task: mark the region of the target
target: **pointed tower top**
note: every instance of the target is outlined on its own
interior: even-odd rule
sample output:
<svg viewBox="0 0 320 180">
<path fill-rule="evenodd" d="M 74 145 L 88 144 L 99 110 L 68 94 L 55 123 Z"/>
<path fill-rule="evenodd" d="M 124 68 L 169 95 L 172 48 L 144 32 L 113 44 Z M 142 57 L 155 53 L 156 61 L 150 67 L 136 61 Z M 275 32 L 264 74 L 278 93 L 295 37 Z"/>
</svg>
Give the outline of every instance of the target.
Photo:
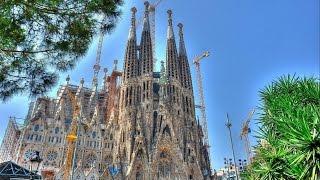
<svg viewBox="0 0 320 180">
<path fill-rule="evenodd" d="M 149 17 L 149 5 L 150 5 L 148 1 L 146 1 L 144 2 L 145 8 L 143 23 L 143 31 L 148 31 L 150 30 Z"/>
<path fill-rule="evenodd" d="M 134 7 L 132 8 L 131 9 L 132 14 L 131 21 L 131 25 L 129 33 L 128 39 L 134 39 L 136 36 L 136 29 L 135 25 L 136 21 L 135 15 L 137 11 L 138 10 Z"/>
<path fill-rule="evenodd" d="M 94 77 L 93 80 L 92 85 L 94 89 L 96 89 L 98 85 L 98 82 L 97 77 Z"/>
<path fill-rule="evenodd" d="M 118 60 L 116 59 L 115 58 L 113 66 L 113 70 L 116 71 L 117 69 Z"/>
<path fill-rule="evenodd" d="M 169 39 L 173 39 L 174 37 L 173 29 L 172 25 L 173 27 L 172 23 L 173 25 L 172 20 L 172 10 L 169 9 L 167 12 L 168 16 L 168 25 L 167 38 Z"/>
<path fill-rule="evenodd" d="M 82 90 L 84 86 L 84 78 L 81 78 L 80 82 L 80 86 L 79 84 L 76 94 L 77 97 L 84 95 L 82 93 Z"/>
<path fill-rule="evenodd" d="M 165 69 L 164 61 L 161 61 L 161 65 L 160 78 L 160 84 L 166 84 L 167 82 L 167 77 Z"/>
<path fill-rule="evenodd" d="M 183 34 L 183 24 L 181 23 L 178 24 L 179 30 L 179 39 L 180 37 L 179 46 L 179 53 L 180 57 L 182 55 L 186 55 L 186 51 L 185 46 Z"/>
<path fill-rule="evenodd" d="M 136 15 L 135 14 L 137 11 L 136 7 L 132 7 L 131 9 L 132 15 Z"/>
<path fill-rule="evenodd" d="M 83 86 L 84 82 L 84 78 L 81 78 L 80 83 L 81 86 Z"/>
<path fill-rule="evenodd" d="M 106 90 L 107 88 L 107 78 L 108 68 L 104 68 L 104 70 L 103 68 L 104 72 L 103 85 L 103 89 Z"/>
<path fill-rule="evenodd" d="M 84 78 L 81 78 L 80 83 L 79 89 L 83 88 L 84 86 Z"/>
<path fill-rule="evenodd" d="M 104 68 L 103 71 L 104 69 L 104 79 L 106 79 L 107 78 L 108 68 Z"/>
<path fill-rule="evenodd" d="M 144 3 L 146 11 L 150 10 L 149 9 L 149 7 L 150 3 L 147 1 L 144 2 Z"/>
<path fill-rule="evenodd" d="M 68 74 L 66 78 L 67 85 L 69 85 L 70 77 Z"/>
</svg>

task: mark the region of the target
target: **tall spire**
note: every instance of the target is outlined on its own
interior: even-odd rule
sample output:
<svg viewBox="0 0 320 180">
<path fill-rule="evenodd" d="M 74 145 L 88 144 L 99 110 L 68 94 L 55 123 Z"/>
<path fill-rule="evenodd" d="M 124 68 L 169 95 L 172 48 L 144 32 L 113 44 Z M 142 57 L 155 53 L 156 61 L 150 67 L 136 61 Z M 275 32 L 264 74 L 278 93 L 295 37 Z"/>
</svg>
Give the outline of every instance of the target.
<svg viewBox="0 0 320 180">
<path fill-rule="evenodd" d="M 147 1 L 144 3 L 145 7 L 144 18 L 143 23 L 143 27 L 140 45 L 141 49 L 140 51 L 141 67 L 141 74 L 151 74 L 153 71 L 153 58 L 151 36 L 149 18 L 149 2 Z"/>
<path fill-rule="evenodd" d="M 160 84 L 164 85 L 165 84 L 167 83 L 167 76 L 164 64 L 164 61 L 161 61 L 161 65 L 160 76 Z"/>
<path fill-rule="evenodd" d="M 145 8 L 143 23 L 143 31 L 150 31 L 149 15 L 149 5 L 150 5 L 148 1 L 146 1 L 144 2 Z"/>
<path fill-rule="evenodd" d="M 107 85 L 108 87 L 107 83 L 108 84 L 107 80 L 108 74 L 107 76 L 108 70 L 108 68 L 104 68 L 104 72 L 103 85 L 103 90 L 106 91 L 107 91 Z"/>
<path fill-rule="evenodd" d="M 173 25 L 172 20 L 172 10 L 169 10 L 167 11 L 168 15 L 168 24 L 167 35 L 167 39 L 174 39 Z"/>
<path fill-rule="evenodd" d="M 178 61 L 176 44 L 174 36 L 172 18 L 172 11 L 170 10 L 167 11 L 168 15 L 168 23 L 167 36 L 167 40 L 166 59 L 168 76 L 169 79 L 179 79 L 179 68 Z"/>
<path fill-rule="evenodd" d="M 190 70 L 189 64 L 186 51 L 184 39 L 183 32 L 183 24 L 181 23 L 178 24 L 179 30 L 179 53 L 180 69 L 181 70 L 180 74 L 181 82 L 184 88 L 186 88 L 192 90 L 192 82 Z"/>
<path fill-rule="evenodd" d="M 136 39 L 136 25 L 135 27 L 136 20 L 135 15 L 137 11 L 138 10 L 134 7 L 132 8 L 131 9 L 132 14 L 131 19 L 131 27 L 130 27 L 128 39 Z"/>
<path fill-rule="evenodd" d="M 136 21 L 135 15 L 137 11 L 135 7 L 134 7 L 132 8 L 131 9 L 132 14 L 131 23 L 131 27 L 130 27 L 128 39 L 127 44 L 125 55 L 124 71 L 123 76 L 124 81 L 125 81 L 136 76 L 137 74 L 137 62 L 138 64 L 137 57 L 138 59 L 137 52 L 136 33 L 136 29 L 135 25 Z"/>
<path fill-rule="evenodd" d="M 159 92 L 160 100 L 163 100 L 164 99 L 166 95 L 166 91 L 167 81 L 168 80 L 167 75 L 165 68 L 164 61 L 161 61 L 161 65 L 160 78 L 160 90 Z"/>
<path fill-rule="evenodd" d="M 184 40 L 183 29 L 183 24 L 181 23 L 178 24 L 179 30 L 179 53 L 180 57 L 182 55 L 187 56 L 186 51 Z"/>
</svg>

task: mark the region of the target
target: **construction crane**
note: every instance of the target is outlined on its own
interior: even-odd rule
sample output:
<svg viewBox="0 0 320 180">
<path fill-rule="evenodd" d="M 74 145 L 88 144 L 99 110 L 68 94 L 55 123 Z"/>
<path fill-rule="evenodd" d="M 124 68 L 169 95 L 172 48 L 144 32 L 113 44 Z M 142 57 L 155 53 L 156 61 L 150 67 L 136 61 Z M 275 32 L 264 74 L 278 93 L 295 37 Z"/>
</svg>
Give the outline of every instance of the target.
<svg viewBox="0 0 320 180">
<path fill-rule="evenodd" d="M 98 45 L 96 56 L 96 59 L 94 67 L 93 65 L 94 73 L 93 80 L 93 84 L 94 86 L 97 82 L 97 77 L 100 69 L 100 65 L 101 55 L 103 43 L 104 36 L 108 28 L 106 21 L 107 16 L 104 16 L 102 22 L 102 24 L 100 28 L 100 31 Z"/>
<path fill-rule="evenodd" d="M 200 120 L 204 137 L 204 144 L 207 149 L 209 160 L 210 158 L 210 154 L 209 147 L 210 149 L 208 138 L 208 134 L 207 123 L 205 107 L 204 94 L 203 90 L 202 77 L 200 66 L 200 61 L 204 58 L 209 56 L 209 52 L 207 51 L 204 52 L 204 53 L 196 57 L 193 62 L 195 64 L 196 70 L 197 82 L 198 86 L 198 90 L 200 101 L 200 105 L 195 106 L 200 109 L 201 113 L 201 117 Z"/>
<path fill-rule="evenodd" d="M 72 179 L 73 169 L 75 152 L 76 146 L 77 135 L 79 123 L 78 117 L 79 118 L 80 109 L 77 101 L 75 97 L 69 89 L 67 86 L 66 90 L 67 94 L 70 99 L 72 106 L 73 111 L 72 120 L 70 128 L 70 131 L 66 138 L 67 144 L 66 148 L 67 148 L 65 163 L 65 167 L 63 177 L 64 175 L 64 180 Z"/>
<path fill-rule="evenodd" d="M 249 164 L 251 160 L 252 155 L 251 157 L 251 152 L 250 143 L 248 135 L 251 131 L 250 126 L 249 128 L 249 124 L 255 111 L 255 109 L 253 109 L 249 114 L 247 119 L 243 124 L 240 136 L 241 140 L 243 140 L 245 145 L 245 150 L 247 154 L 247 159 Z"/>
<path fill-rule="evenodd" d="M 153 60 L 154 66 L 155 66 L 157 59 L 156 60 L 155 50 L 156 46 L 155 48 L 155 11 L 156 7 L 164 0 L 158 0 L 152 4 L 149 4 L 149 9 L 148 7 L 149 12 L 149 16 L 150 30 L 151 37 L 152 49 L 152 53 L 154 61 Z M 143 17 L 139 19 L 138 20 L 136 23 L 137 28 L 138 26 L 143 23 L 140 22 L 143 22 Z"/>
</svg>

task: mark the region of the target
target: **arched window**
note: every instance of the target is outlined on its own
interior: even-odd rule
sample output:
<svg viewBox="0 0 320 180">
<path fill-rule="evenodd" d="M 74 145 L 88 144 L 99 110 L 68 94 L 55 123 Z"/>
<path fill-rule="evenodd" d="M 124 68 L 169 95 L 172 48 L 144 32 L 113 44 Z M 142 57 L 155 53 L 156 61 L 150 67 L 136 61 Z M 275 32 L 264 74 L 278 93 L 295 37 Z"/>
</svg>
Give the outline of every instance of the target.
<svg viewBox="0 0 320 180">
<path fill-rule="evenodd" d="M 34 126 L 34 131 L 38 131 L 39 129 L 39 125 L 38 124 Z"/>
<path fill-rule="evenodd" d="M 92 134 L 92 137 L 95 138 L 96 138 L 96 134 L 95 130 Z"/>
<path fill-rule="evenodd" d="M 58 134 L 59 132 L 59 127 L 56 127 L 55 130 L 55 134 Z"/>
</svg>

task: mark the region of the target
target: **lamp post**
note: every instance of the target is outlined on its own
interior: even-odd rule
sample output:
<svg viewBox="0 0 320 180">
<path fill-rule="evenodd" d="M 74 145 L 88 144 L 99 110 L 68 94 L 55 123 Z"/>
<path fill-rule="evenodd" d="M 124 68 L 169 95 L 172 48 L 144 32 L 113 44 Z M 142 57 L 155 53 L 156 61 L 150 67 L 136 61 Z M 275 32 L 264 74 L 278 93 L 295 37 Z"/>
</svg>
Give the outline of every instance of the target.
<svg viewBox="0 0 320 180">
<path fill-rule="evenodd" d="M 35 151 L 31 158 L 30 157 L 31 168 L 31 172 L 30 179 L 34 179 L 33 176 L 37 175 L 37 174 L 39 167 L 39 166 L 42 161 L 42 159 L 40 157 L 40 153 L 39 151 Z M 36 170 L 33 171 L 35 172 L 32 172 L 33 166 L 33 165 L 37 165 Z"/>
<path fill-rule="evenodd" d="M 236 166 L 237 168 L 235 157 L 233 142 L 232 138 L 231 129 L 232 124 L 231 123 L 229 119 L 229 116 L 227 112 L 227 120 L 226 127 L 228 128 L 229 132 L 230 140 L 232 149 L 234 164 L 235 167 L 236 179 L 239 180 L 238 172 L 237 171 Z"/>
</svg>

